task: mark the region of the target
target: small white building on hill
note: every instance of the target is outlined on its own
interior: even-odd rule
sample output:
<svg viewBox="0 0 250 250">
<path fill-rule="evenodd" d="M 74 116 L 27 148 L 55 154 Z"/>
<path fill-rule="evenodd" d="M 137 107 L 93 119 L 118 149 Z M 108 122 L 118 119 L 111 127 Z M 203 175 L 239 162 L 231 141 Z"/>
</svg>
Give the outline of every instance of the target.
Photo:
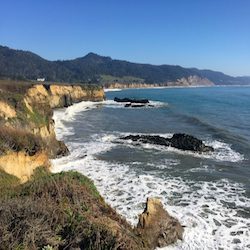
<svg viewBox="0 0 250 250">
<path fill-rule="evenodd" d="M 37 78 L 37 81 L 42 82 L 46 81 L 45 80 L 45 78 Z"/>
</svg>

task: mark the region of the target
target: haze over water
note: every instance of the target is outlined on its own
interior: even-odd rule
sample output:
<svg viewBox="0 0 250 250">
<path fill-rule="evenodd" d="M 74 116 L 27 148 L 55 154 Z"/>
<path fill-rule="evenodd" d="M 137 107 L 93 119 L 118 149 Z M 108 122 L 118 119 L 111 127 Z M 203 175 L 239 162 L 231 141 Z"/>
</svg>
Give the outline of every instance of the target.
<svg viewBox="0 0 250 250">
<path fill-rule="evenodd" d="M 76 104 L 66 109 L 56 111 L 54 115 L 58 138 L 64 140 L 71 151 L 71 155 L 54 161 L 54 171 L 75 169 L 90 177 L 95 183 L 106 201 L 133 224 L 137 223 L 137 215 L 142 212 L 147 196 L 157 196 L 161 198 L 166 208 L 172 215 L 177 217 L 185 227 L 184 241 L 166 249 L 250 249 L 250 118 L 250 87 L 215 87 L 210 88 L 141 89 L 131 89 L 106 93 L 107 100 L 99 103 L 84 102 Z M 213 153 L 199 154 L 153 145 L 133 143 L 129 141 L 120 141 L 119 137 L 130 134 L 155 134 L 168 137 L 177 132 L 190 134 L 202 140 L 207 144 L 216 148 Z M 141 108 L 127 108 L 111 100 L 115 97 L 146 98 L 150 99 L 155 107 Z"/>
</svg>

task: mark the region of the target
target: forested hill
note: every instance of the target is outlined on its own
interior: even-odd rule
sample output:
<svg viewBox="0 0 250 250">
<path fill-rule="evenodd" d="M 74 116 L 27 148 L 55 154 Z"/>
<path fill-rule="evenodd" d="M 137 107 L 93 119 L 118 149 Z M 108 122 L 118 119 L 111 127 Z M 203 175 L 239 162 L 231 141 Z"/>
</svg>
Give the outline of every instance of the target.
<svg viewBox="0 0 250 250">
<path fill-rule="evenodd" d="M 120 60 L 114 60 L 109 57 L 100 56 L 94 53 L 90 53 L 83 57 L 77 58 L 73 60 L 55 61 L 49 61 L 29 51 L 16 50 L 8 48 L 9 47 L 0 46 L 0 77 L 6 77 L 25 80 L 23 79 L 35 80 L 38 78 L 44 78 L 48 81 L 65 82 L 101 83 L 100 84 L 117 82 L 122 83 L 148 83 L 165 84 L 168 82 L 175 82 L 179 79 L 183 78 L 187 78 L 191 76 L 196 76 L 203 79 L 204 78 L 217 85 L 236 84 L 250 84 L 250 77 L 232 77 L 219 72 L 208 70 L 199 70 L 195 68 L 184 68 L 180 66 L 164 65 L 156 66 L 156 65 L 133 63 Z"/>
</svg>

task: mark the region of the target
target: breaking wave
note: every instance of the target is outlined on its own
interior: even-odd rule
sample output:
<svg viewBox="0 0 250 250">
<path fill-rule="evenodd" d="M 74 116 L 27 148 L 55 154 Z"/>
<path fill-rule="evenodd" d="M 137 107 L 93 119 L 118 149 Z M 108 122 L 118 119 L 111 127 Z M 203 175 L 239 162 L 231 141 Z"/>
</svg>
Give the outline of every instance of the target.
<svg viewBox="0 0 250 250">
<path fill-rule="evenodd" d="M 170 214 L 178 218 L 185 227 L 184 240 L 164 249 L 243 249 L 250 248 L 250 224 L 249 220 L 250 212 L 250 200 L 245 194 L 244 185 L 224 179 L 215 182 L 203 181 L 195 181 L 167 175 L 157 175 L 153 172 L 141 171 L 136 171 L 132 164 L 125 164 L 115 161 L 105 161 L 99 156 L 119 146 L 119 137 L 133 133 L 122 133 L 118 132 L 93 134 L 89 141 L 77 142 L 70 139 L 70 135 L 74 134 L 74 127 L 66 126 L 67 121 L 73 123 L 77 113 L 87 111 L 100 105 L 111 105 L 118 106 L 112 100 L 98 103 L 78 103 L 66 109 L 55 111 L 54 115 L 57 138 L 62 139 L 67 138 L 66 143 L 71 153 L 69 156 L 53 160 L 53 172 L 65 171 L 74 169 L 91 178 L 106 201 L 134 225 L 143 209 L 146 198 L 150 196 L 160 197 Z M 168 150 L 178 154 L 188 154 L 192 156 L 213 159 L 217 161 L 228 161 L 235 162 L 243 160 L 244 156 L 231 149 L 230 145 L 223 142 L 215 141 L 205 141 L 205 143 L 215 148 L 215 152 L 204 154 L 198 154 L 154 145 L 140 144 L 142 148 L 158 151 Z M 172 158 L 163 160 L 162 164 L 147 163 L 153 168 L 163 171 L 176 167 L 181 163 L 177 160 Z M 134 148 L 139 146 L 128 141 L 122 146 Z M 159 134 L 170 138 L 171 134 Z M 204 169 L 209 170 L 208 166 L 200 166 Z M 199 171 L 199 169 L 192 169 L 192 171 Z"/>
</svg>

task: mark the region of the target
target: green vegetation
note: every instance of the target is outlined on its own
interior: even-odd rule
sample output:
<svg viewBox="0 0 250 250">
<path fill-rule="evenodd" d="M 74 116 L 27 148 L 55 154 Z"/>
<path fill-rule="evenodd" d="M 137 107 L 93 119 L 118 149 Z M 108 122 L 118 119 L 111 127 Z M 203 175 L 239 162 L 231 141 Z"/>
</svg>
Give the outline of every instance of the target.
<svg viewBox="0 0 250 250">
<path fill-rule="evenodd" d="M 10 197 L 13 193 L 14 192 L 14 188 L 20 184 L 19 179 L 16 177 L 7 173 L 0 169 L 0 199 L 6 196 Z"/>
<path fill-rule="evenodd" d="M 13 152 L 23 151 L 30 155 L 34 155 L 38 151 L 44 147 L 44 143 L 42 141 L 40 137 L 34 135 L 29 131 L 34 127 L 38 128 L 43 126 L 48 125 L 50 117 L 52 116 L 52 111 L 47 103 L 42 106 L 38 107 L 35 103 L 34 105 L 32 113 L 26 106 L 24 102 L 24 96 L 27 90 L 31 85 L 31 83 L 13 81 L 11 80 L 5 80 L 0 82 L 0 100 L 6 103 L 16 111 L 16 117 L 11 118 L 7 121 L 0 117 L 0 154 L 3 154 L 9 151 L 15 151 Z"/>
<path fill-rule="evenodd" d="M 46 107 L 43 107 L 43 109 L 40 108 L 40 111 L 38 111 L 38 108 L 33 107 L 32 110 L 34 112 L 32 112 L 25 107 L 25 113 L 24 111 L 25 116 L 25 120 L 36 125 L 38 127 L 47 126 L 49 123 L 50 114 L 51 110 L 49 106 L 45 105 L 42 106 L 46 106 L 47 106 L 46 108 L 48 112 L 47 114 L 44 114 L 45 109 L 44 108 Z M 21 117 L 20 115 L 19 118 Z M 41 112 L 42 111 L 44 112 Z"/>
<path fill-rule="evenodd" d="M 123 83 L 127 84 L 136 83 L 138 84 L 145 83 L 144 79 L 131 76 L 115 77 L 111 75 L 101 75 L 100 78 L 100 83 L 105 86 L 106 85 L 108 85 L 116 83 Z"/>
<path fill-rule="evenodd" d="M 107 205 L 97 191 L 93 183 L 86 177 L 76 172 L 71 171 L 58 174 L 52 174 L 43 168 L 39 168 L 35 172 L 31 180 L 24 184 L 20 185 L 13 185 L 11 195 L 0 196 L 0 249 L 75 249 L 73 248 L 83 249 L 148 249 L 143 241 L 126 222 L 111 208 Z M 11 188 L 11 186 L 6 186 L 6 188 Z"/>
<path fill-rule="evenodd" d="M 10 77 L 13 79 L 28 79 L 35 80 L 41 77 L 45 77 L 47 81 L 66 82 L 72 83 L 75 82 L 105 84 L 105 80 L 110 81 L 123 79 L 126 80 L 144 81 L 146 83 L 154 83 L 161 84 L 170 81 L 175 81 L 183 77 L 188 77 L 192 75 L 196 75 L 202 78 L 207 78 L 216 84 L 250 84 L 250 77 L 232 77 L 219 72 L 208 70 L 199 70 L 195 68 L 185 68 L 174 65 L 162 65 L 158 66 L 147 64 L 130 63 L 130 62 L 118 60 L 113 60 L 109 57 L 105 57 L 90 53 L 84 57 L 78 58 L 73 60 L 59 61 L 48 61 L 31 52 L 11 49 L 7 47 L 0 46 L 0 77 Z"/>
<path fill-rule="evenodd" d="M 10 105 L 17 113 L 17 117 L 13 118 L 9 120 L 10 124 L 15 125 L 22 125 L 19 127 L 24 127 L 28 124 L 32 124 L 37 127 L 47 126 L 49 123 L 49 119 L 52 115 L 52 111 L 49 104 L 44 103 L 41 108 L 41 104 L 36 104 L 34 103 L 32 108 L 33 112 L 30 111 L 26 106 L 24 102 L 24 96 L 28 88 L 33 85 L 29 82 L 24 82 L 9 80 L 0 80 L 0 100 Z"/>
</svg>

